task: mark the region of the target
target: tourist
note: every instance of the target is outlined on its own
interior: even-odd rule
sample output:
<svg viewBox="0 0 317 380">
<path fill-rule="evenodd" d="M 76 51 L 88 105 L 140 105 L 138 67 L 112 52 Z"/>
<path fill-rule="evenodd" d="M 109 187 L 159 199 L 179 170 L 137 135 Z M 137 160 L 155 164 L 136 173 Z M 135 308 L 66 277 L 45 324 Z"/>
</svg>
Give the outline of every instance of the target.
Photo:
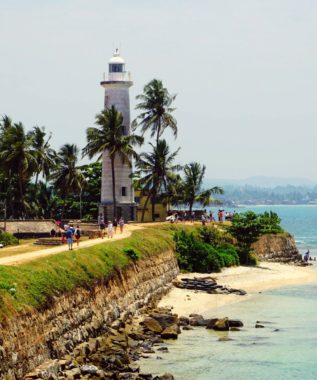
<svg viewBox="0 0 317 380">
<path fill-rule="evenodd" d="M 116 217 L 113 222 L 114 233 L 116 234 L 118 223 Z"/>
<path fill-rule="evenodd" d="M 103 217 L 102 219 L 101 217 L 99 226 L 100 230 L 100 235 L 103 240 L 104 235 L 104 231 L 106 226 L 105 225 Z"/>
<path fill-rule="evenodd" d="M 205 226 L 206 224 L 206 218 L 204 214 L 202 214 L 201 219 L 202 225 Z"/>
<path fill-rule="evenodd" d="M 74 235 L 76 240 L 77 246 L 78 248 L 80 239 L 81 235 L 81 232 L 78 224 L 77 227 L 76 227 Z"/>
<path fill-rule="evenodd" d="M 194 223 L 195 219 L 195 213 L 193 210 L 191 213 L 191 222 Z"/>
<path fill-rule="evenodd" d="M 119 224 L 120 229 L 120 233 L 123 233 L 124 221 L 123 217 L 120 217 L 118 224 Z"/>
<path fill-rule="evenodd" d="M 310 254 L 309 249 L 308 250 L 304 255 L 304 261 L 307 262 L 308 262 Z"/>
<path fill-rule="evenodd" d="M 107 230 L 108 238 L 111 239 L 109 238 L 113 238 L 113 224 L 110 220 L 108 221 Z"/>
<path fill-rule="evenodd" d="M 74 235 L 73 229 L 69 226 L 66 232 L 66 237 L 69 250 L 72 250 L 73 248 L 73 233 Z"/>
</svg>

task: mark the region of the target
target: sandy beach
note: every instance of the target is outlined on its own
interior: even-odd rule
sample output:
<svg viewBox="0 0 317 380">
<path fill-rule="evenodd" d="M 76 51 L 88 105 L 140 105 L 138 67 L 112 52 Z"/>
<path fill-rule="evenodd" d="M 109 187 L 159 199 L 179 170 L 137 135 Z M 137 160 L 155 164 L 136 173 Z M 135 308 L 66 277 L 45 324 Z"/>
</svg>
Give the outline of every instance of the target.
<svg viewBox="0 0 317 380">
<path fill-rule="evenodd" d="M 233 294 L 225 295 L 218 295 L 205 293 L 200 291 L 196 292 L 192 290 L 174 288 L 160 301 L 159 306 L 173 306 L 173 311 L 179 315 L 183 315 L 187 316 L 192 313 L 202 314 L 205 317 L 210 317 L 210 310 L 216 314 L 218 309 L 225 305 L 243 301 L 249 299 L 255 294 L 269 289 L 278 288 L 289 285 L 311 283 L 317 282 L 317 268 L 312 266 L 306 267 L 300 267 L 291 265 L 275 263 L 263 262 L 257 267 L 234 267 L 224 269 L 221 273 L 207 274 L 196 273 L 184 274 L 179 274 L 178 279 L 185 277 L 189 278 L 211 276 L 215 278 L 219 284 L 234 288 L 242 289 L 249 293 L 245 296 L 241 296 Z"/>
</svg>

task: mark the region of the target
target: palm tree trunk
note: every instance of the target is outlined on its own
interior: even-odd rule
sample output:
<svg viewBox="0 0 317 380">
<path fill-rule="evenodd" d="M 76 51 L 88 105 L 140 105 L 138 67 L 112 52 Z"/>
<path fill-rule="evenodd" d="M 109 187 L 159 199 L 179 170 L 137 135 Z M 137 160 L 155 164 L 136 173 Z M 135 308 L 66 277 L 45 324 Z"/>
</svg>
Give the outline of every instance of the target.
<svg viewBox="0 0 317 380">
<path fill-rule="evenodd" d="M 156 192 L 154 192 L 152 198 L 152 220 L 154 223 L 155 219 L 155 208 L 156 196 Z"/>
<path fill-rule="evenodd" d="M 65 209 L 66 203 L 66 194 L 65 196 L 62 209 L 61 218 L 61 222 L 64 218 Z"/>
<path fill-rule="evenodd" d="M 161 119 L 159 119 L 157 131 L 156 142 L 156 146 L 158 146 L 158 142 L 160 137 L 161 127 Z"/>
<path fill-rule="evenodd" d="M 113 217 L 116 218 L 117 218 L 117 209 L 116 202 L 115 185 L 115 176 L 114 161 L 114 157 L 111 157 L 111 162 L 112 180 L 112 184 L 113 202 Z"/>
<path fill-rule="evenodd" d="M 147 205 L 151 195 L 150 196 L 150 192 L 149 195 L 148 195 L 143 208 L 142 213 L 141 222 L 144 222 L 144 218 Z"/>
</svg>

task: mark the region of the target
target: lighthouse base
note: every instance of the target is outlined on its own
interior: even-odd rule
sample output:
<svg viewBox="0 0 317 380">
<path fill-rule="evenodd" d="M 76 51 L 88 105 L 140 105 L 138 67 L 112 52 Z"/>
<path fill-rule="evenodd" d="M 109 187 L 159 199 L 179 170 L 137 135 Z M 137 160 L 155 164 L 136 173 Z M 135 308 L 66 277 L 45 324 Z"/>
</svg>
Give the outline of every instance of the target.
<svg viewBox="0 0 317 380">
<path fill-rule="evenodd" d="M 123 218 L 125 222 L 132 221 L 136 221 L 137 219 L 137 206 L 135 203 L 127 204 L 121 204 L 117 203 L 117 207 L 116 208 L 117 210 L 116 215 L 117 219 L 123 217 Z M 113 204 L 99 204 L 99 215 L 98 220 L 100 221 L 102 218 L 106 224 L 108 220 L 113 221 L 115 217 L 114 209 Z"/>
</svg>

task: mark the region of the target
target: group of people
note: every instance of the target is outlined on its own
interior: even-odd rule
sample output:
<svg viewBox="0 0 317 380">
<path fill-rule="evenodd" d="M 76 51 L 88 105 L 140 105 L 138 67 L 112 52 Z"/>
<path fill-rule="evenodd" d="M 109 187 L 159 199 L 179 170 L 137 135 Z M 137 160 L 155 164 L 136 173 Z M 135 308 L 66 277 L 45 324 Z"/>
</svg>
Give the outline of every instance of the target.
<svg viewBox="0 0 317 380">
<path fill-rule="evenodd" d="M 114 237 L 112 236 L 115 234 L 116 234 L 118 226 L 119 226 L 120 229 L 120 233 L 123 233 L 124 224 L 124 220 L 123 217 L 120 217 L 118 221 L 116 218 L 113 221 L 109 220 L 108 219 L 107 226 L 102 218 L 100 221 L 100 224 L 101 236 L 103 239 L 105 228 L 107 231 L 107 235 L 109 239 Z"/>
<path fill-rule="evenodd" d="M 171 222 L 172 223 L 184 222 L 189 221 L 193 223 L 196 219 L 199 220 L 199 215 L 201 215 L 201 219 L 200 220 L 204 226 L 207 222 L 211 222 L 216 221 L 216 217 L 219 222 L 222 222 L 226 220 L 231 220 L 235 214 L 235 211 L 231 212 L 227 212 L 223 209 L 219 209 L 217 215 L 215 216 L 211 210 L 208 215 L 207 211 L 206 211 L 201 214 L 200 211 L 198 215 L 193 210 L 190 214 L 190 212 L 177 212 L 172 215 L 169 216 L 166 220 Z"/>
<path fill-rule="evenodd" d="M 316 257 L 312 258 L 310 255 L 310 252 L 308 248 L 308 251 L 304 254 L 303 258 L 304 262 L 308 263 L 306 262 L 310 261 L 316 261 Z"/>
<path fill-rule="evenodd" d="M 81 236 L 81 232 L 78 224 L 76 228 L 74 228 L 72 224 L 69 225 L 65 225 L 64 227 L 65 233 L 63 234 L 62 241 L 63 241 L 63 243 L 65 238 L 68 245 L 68 249 L 71 250 L 73 249 L 74 238 L 78 247 L 79 245 L 80 238 Z"/>
</svg>

